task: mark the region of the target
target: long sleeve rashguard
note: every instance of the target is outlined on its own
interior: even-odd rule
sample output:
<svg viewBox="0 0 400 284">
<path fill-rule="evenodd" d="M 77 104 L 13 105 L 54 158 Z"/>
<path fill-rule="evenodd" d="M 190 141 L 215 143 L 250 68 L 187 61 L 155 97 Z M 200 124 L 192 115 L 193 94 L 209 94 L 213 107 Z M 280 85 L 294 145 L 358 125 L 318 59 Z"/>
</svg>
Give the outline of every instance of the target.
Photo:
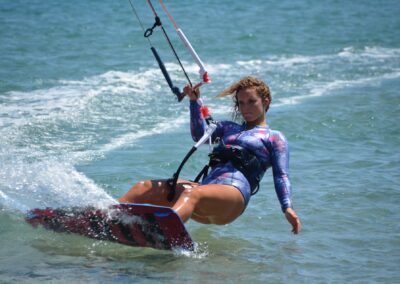
<svg viewBox="0 0 400 284">
<path fill-rule="evenodd" d="M 268 168 L 272 168 L 275 190 L 282 209 L 283 211 L 292 206 L 291 195 L 291 185 L 289 177 L 289 149 L 287 141 L 285 137 L 281 132 L 270 129 L 269 126 L 257 126 L 251 129 L 246 130 L 245 124 L 241 125 L 231 121 L 218 121 L 217 128 L 212 137 L 214 142 L 221 141 L 225 144 L 236 145 L 240 146 L 249 150 L 256 155 L 261 164 L 260 175 L 262 177 Z M 212 169 L 208 176 L 203 180 L 202 184 L 210 184 L 215 183 L 232 185 L 238 188 L 244 196 L 246 205 L 248 204 L 250 197 L 249 183 L 243 174 L 233 167 L 234 166 L 230 163 L 224 165 L 220 165 Z M 190 101 L 190 124 L 191 134 L 194 141 L 198 141 L 205 132 L 204 123 L 200 110 L 200 104 L 196 101 Z"/>
</svg>

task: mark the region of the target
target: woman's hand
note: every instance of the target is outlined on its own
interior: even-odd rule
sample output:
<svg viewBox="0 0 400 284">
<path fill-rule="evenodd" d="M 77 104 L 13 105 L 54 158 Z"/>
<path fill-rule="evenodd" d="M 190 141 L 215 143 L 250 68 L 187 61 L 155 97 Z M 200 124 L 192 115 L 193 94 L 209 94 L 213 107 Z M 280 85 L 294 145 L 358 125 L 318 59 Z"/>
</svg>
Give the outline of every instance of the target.
<svg viewBox="0 0 400 284">
<path fill-rule="evenodd" d="M 200 95 L 200 89 L 198 88 L 192 88 L 190 85 L 186 85 L 183 90 L 183 94 L 189 97 L 190 100 L 195 100 L 199 99 Z"/>
<path fill-rule="evenodd" d="M 291 208 L 287 208 L 285 212 L 286 220 L 287 218 L 288 222 L 292 225 L 292 231 L 294 234 L 298 234 L 300 232 L 301 228 L 301 224 L 300 220 L 293 209 Z"/>
</svg>

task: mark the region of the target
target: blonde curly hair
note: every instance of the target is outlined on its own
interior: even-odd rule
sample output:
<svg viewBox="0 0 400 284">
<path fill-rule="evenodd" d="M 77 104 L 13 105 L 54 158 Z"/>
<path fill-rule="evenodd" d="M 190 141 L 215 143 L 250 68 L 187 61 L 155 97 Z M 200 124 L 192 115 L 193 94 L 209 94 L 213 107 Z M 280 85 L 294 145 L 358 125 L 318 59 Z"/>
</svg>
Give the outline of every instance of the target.
<svg viewBox="0 0 400 284">
<path fill-rule="evenodd" d="M 254 76 L 246 76 L 225 89 L 216 97 L 222 97 L 230 95 L 234 95 L 233 98 L 234 103 L 233 116 L 234 119 L 238 119 L 241 115 L 239 111 L 239 107 L 237 99 L 237 93 L 241 90 L 249 88 L 255 88 L 257 93 L 263 101 L 265 105 L 266 109 L 265 111 L 267 112 L 272 99 L 269 87 L 266 83 L 259 79 Z"/>
</svg>

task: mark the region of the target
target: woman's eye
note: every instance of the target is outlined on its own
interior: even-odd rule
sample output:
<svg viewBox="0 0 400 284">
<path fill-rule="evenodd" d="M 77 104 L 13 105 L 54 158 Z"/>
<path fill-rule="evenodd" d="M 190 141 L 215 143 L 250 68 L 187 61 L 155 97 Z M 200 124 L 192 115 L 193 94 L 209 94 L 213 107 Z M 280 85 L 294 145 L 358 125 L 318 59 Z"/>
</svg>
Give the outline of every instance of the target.
<svg viewBox="0 0 400 284">
<path fill-rule="evenodd" d="M 241 101 L 238 101 L 238 105 L 240 106 L 247 105 L 253 105 L 257 103 L 257 100 L 250 100 L 245 102 Z"/>
</svg>

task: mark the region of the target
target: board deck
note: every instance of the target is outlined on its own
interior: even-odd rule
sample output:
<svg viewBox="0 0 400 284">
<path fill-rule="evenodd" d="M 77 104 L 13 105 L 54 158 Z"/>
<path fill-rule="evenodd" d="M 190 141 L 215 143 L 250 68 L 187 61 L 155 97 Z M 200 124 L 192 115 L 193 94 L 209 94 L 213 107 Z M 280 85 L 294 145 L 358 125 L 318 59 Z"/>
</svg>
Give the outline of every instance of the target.
<svg viewBox="0 0 400 284">
<path fill-rule="evenodd" d="M 187 250 L 194 250 L 194 244 L 190 236 L 180 218 L 172 208 L 145 204 L 131 204 L 126 203 L 122 204 L 113 205 L 106 209 L 98 209 L 90 207 L 56 208 L 34 209 L 27 212 L 26 221 L 33 226 L 36 227 L 40 225 L 47 229 L 57 232 L 62 232 L 82 235 L 93 239 L 109 241 L 131 246 L 144 247 L 149 247 L 170 250 L 176 248 L 181 248 Z"/>
</svg>

